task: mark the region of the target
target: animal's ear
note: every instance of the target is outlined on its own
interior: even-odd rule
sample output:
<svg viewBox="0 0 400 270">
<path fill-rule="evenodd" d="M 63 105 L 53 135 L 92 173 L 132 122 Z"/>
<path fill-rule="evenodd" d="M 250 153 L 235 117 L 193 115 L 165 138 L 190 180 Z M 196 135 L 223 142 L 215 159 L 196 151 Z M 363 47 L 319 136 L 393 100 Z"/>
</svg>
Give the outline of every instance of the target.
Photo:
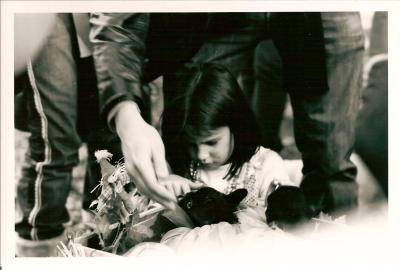
<svg viewBox="0 0 400 270">
<path fill-rule="evenodd" d="M 227 199 L 231 204 L 236 205 L 237 205 L 247 196 L 248 192 L 247 190 L 242 188 L 243 189 L 238 189 L 227 195 L 226 194 Z"/>
</svg>

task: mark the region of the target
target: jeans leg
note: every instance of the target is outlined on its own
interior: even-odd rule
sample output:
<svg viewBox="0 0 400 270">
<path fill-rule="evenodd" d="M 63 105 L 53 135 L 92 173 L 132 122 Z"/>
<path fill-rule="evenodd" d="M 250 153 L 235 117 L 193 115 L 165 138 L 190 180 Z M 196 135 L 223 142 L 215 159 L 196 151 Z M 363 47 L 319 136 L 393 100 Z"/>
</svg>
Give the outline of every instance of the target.
<svg viewBox="0 0 400 270">
<path fill-rule="evenodd" d="M 327 71 L 329 91 L 323 94 L 307 95 L 293 91 L 290 95 L 294 113 L 296 143 L 303 156 L 304 165 L 303 170 L 304 178 L 301 185 L 305 190 L 307 196 L 316 213 L 320 210 L 330 213 L 337 213 L 357 205 L 357 186 L 355 179 L 357 171 L 355 165 L 349 160 L 353 149 L 355 130 L 355 123 L 359 106 L 360 92 L 362 81 L 362 67 L 364 42 L 359 13 L 335 13 L 331 12 L 322 14 L 322 20 L 324 32 Z"/>
<path fill-rule="evenodd" d="M 266 32 L 266 17 L 265 13 L 241 13 L 237 16 L 243 22 L 239 23 L 235 23 L 230 19 L 231 15 L 226 16 L 221 16 L 219 23 L 212 24 L 221 30 L 221 25 L 227 26 L 226 31 L 220 31 L 218 35 L 207 39 L 199 52 L 194 59 L 200 59 L 200 62 L 214 62 L 226 66 L 237 78 L 238 82 L 246 97 L 250 100 L 253 93 L 254 85 L 254 74 L 253 65 L 255 53 L 254 52 L 260 39 L 265 37 L 261 35 Z"/>
<path fill-rule="evenodd" d="M 265 13 L 244 13 L 246 14 L 239 14 L 244 17 L 242 25 L 235 30 L 224 35 L 210 36 L 203 44 L 197 53 L 192 58 L 190 61 L 194 63 L 209 63 L 211 62 L 223 65 L 235 76 L 238 76 L 245 66 L 252 58 L 255 47 L 258 43 L 265 35 Z M 175 76 L 177 74 L 172 73 L 164 74 L 163 94 L 164 92 L 164 104 L 168 105 L 171 98 L 177 95 L 176 91 L 179 90 L 174 86 Z"/>
<path fill-rule="evenodd" d="M 225 65 L 234 75 L 238 75 L 242 71 L 244 66 L 252 59 L 254 50 L 261 39 L 265 38 L 267 31 L 267 22 L 265 13 L 243 13 L 243 24 L 235 30 L 225 35 L 217 37 L 212 37 L 206 40 L 206 41 L 197 53 L 192 59 L 193 62 L 198 62 L 202 63 L 207 62 L 212 62 Z"/>
<path fill-rule="evenodd" d="M 16 230 L 21 237 L 30 240 L 38 240 L 49 239 L 61 235 L 64 230 L 63 224 L 70 219 L 65 204 L 69 193 L 72 176 L 72 169 L 78 162 L 78 149 L 80 145 L 80 139 L 76 130 L 77 110 L 77 88 L 76 65 L 74 57 L 74 31 L 70 14 L 58 14 L 55 25 L 45 43 L 41 52 L 33 63 L 28 63 L 28 70 L 31 87 L 27 92 L 29 108 L 29 129 L 31 133 L 29 140 L 29 148 L 23 168 L 23 172 L 17 188 L 17 199 L 23 214 L 23 219 L 16 224 Z"/>
<path fill-rule="evenodd" d="M 252 106 L 260 126 L 264 146 L 279 152 L 282 148 L 280 136 L 280 127 L 286 100 L 286 93 L 283 89 L 282 80 L 282 64 L 278 53 L 272 41 L 262 41 L 257 47 L 255 52 L 254 71 L 255 74 L 254 79 L 254 91 L 252 99 Z"/>
</svg>

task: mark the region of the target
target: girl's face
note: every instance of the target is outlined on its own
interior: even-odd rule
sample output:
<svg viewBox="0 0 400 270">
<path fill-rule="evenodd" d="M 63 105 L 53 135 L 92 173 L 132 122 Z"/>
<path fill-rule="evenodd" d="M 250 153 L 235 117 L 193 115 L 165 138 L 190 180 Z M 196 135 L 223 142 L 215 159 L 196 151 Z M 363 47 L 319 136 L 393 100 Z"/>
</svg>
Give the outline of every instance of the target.
<svg viewBox="0 0 400 270">
<path fill-rule="evenodd" d="M 208 136 L 196 139 L 195 143 L 191 141 L 189 150 L 191 159 L 196 161 L 200 163 L 201 168 L 206 169 L 214 169 L 226 164 L 230 157 L 233 151 L 234 145 L 234 139 L 229 127 L 225 126 L 216 129 L 210 132 Z"/>
</svg>

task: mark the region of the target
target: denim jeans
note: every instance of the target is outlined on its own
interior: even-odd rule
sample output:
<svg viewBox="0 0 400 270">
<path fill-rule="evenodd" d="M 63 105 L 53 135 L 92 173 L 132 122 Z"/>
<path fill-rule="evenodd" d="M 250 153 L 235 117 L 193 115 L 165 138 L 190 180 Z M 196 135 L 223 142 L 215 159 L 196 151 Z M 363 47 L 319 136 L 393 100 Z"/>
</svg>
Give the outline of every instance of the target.
<svg viewBox="0 0 400 270">
<path fill-rule="evenodd" d="M 364 36 L 359 13 L 355 12 L 327 12 L 321 14 L 325 59 L 324 67 L 316 63 L 315 72 L 325 68 L 327 77 L 328 91 L 314 89 L 323 85 L 302 83 L 301 79 L 300 64 L 295 61 L 289 63 L 288 56 L 301 61 L 310 61 L 300 51 L 296 52 L 287 47 L 291 37 L 281 36 L 277 22 L 285 22 L 285 15 L 273 13 L 268 15 L 262 13 L 250 14 L 250 20 L 254 21 L 251 27 L 235 33 L 205 43 L 192 61 L 197 62 L 218 62 L 227 66 L 234 74 L 238 73 L 252 55 L 255 46 L 260 40 L 271 39 L 275 44 L 282 59 L 284 72 L 285 88 L 289 93 L 294 113 L 294 123 L 296 143 L 302 155 L 304 165 L 302 186 L 313 209 L 317 212 L 321 210 L 331 213 L 349 209 L 357 205 L 357 185 L 355 181 L 357 171 L 355 165 L 349 160 L 354 144 L 355 122 L 359 106 L 362 74 L 362 65 L 364 49 Z"/>
<path fill-rule="evenodd" d="M 282 63 L 279 55 L 272 41 L 262 41 L 257 47 L 254 53 L 254 60 L 252 64 L 254 71 L 254 79 L 253 94 L 251 97 L 252 107 L 259 123 L 263 140 L 262 142 L 264 146 L 277 152 L 281 151 L 283 147 L 281 142 L 280 133 L 280 128 L 287 98 L 286 93 L 283 88 L 282 67 Z"/>
<path fill-rule="evenodd" d="M 326 62 L 329 89 L 327 93 L 314 96 L 309 96 L 294 92 L 290 96 L 294 114 L 295 133 L 296 143 L 302 155 L 304 165 L 303 170 L 304 177 L 302 184 L 316 211 L 321 208 L 327 212 L 335 211 L 338 215 L 342 211 L 357 205 L 357 185 L 355 181 L 357 170 L 355 166 L 349 159 L 354 147 L 356 120 L 359 108 L 362 83 L 362 67 L 364 51 L 364 37 L 359 13 L 350 12 L 327 12 L 321 14 L 324 31 Z"/>
<path fill-rule="evenodd" d="M 22 238 L 33 240 L 47 239 L 58 236 L 64 231 L 63 223 L 68 221 L 69 217 L 66 207 L 66 202 L 70 189 L 70 185 L 72 178 L 72 169 L 78 162 L 78 151 L 81 141 L 77 131 L 77 77 L 74 50 L 74 42 L 72 38 L 73 27 L 69 15 L 63 14 L 58 14 L 54 27 L 46 40 L 40 53 L 33 62 L 28 63 L 28 74 L 32 89 L 26 92 L 28 108 L 28 129 L 31 133 L 29 140 L 29 147 L 22 170 L 22 177 L 18 180 L 17 193 L 17 198 L 22 214 L 22 220 L 17 221 L 16 230 Z"/>
<path fill-rule="evenodd" d="M 115 154 L 116 161 L 121 155 L 119 143 L 110 142 L 110 136 L 113 140 L 115 136 L 108 130 L 105 125 L 101 125 L 98 112 L 99 108 L 96 76 L 92 57 L 80 58 L 74 25 L 71 14 L 57 14 L 55 25 L 46 41 L 38 57 L 28 64 L 29 86 L 23 89 L 28 110 L 26 115 L 19 115 L 27 118 L 28 125 L 27 129 L 31 134 L 29 138 L 29 147 L 22 169 L 22 175 L 18 182 L 17 191 L 17 201 L 22 213 L 22 220 L 16 221 L 16 230 L 20 236 L 26 239 L 37 240 L 47 239 L 58 236 L 64 231 L 64 223 L 69 222 L 69 216 L 66 206 L 66 201 L 69 194 L 72 178 L 72 168 L 78 164 L 78 151 L 82 142 L 86 142 L 88 147 L 88 167 L 85 177 L 83 206 L 86 210 L 97 194 L 91 194 L 92 187 L 97 185 L 100 178 L 100 170 L 93 154 L 97 149 L 107 149 Z"/>
<path fill-rule="evenodd" d="M 29 76 L 28 86 L 23 88 L 28 110 L 26 114 L 16 113 L 20 117 L 27 117 L 28 126 L 23 128 L 30 132 L 28 151 L 22 166 L 22 175 L 18 182 L 17 189 L 17 202 L 22 213 L 22 219 L 16 221 L 15 228 L 20 237 L 30 240 L 41 240 L 53 238 L 63 233 L 65 223 L 69 221 L 69 215 L 66 206 L 72 179 L 72 170 L 79 162 L 78 151 L 83 141 L 87 143 L 88 153 L 88 165 L 85 176 L 83 203 L 83 208 L 87 209 L 92 201 L 96 198 L 96 193 L 89 193 L 98 183 L 101 177 L 100 168 L 94 157 L 94 151 L 101 149 L 107 149 L 114 154 L 113 161 L 118 160 L 122 155 L 119 142 L 116 137 L 100 120 L 96 76 L 92 57 L 80 58 L 77 39 L 72 14 L 57 14 L 54 27 L 45 41 L 40 53 L 28 66 L 27 72 Z M 17 112 L 22 108 L 15 108 Z"/>
</svg>

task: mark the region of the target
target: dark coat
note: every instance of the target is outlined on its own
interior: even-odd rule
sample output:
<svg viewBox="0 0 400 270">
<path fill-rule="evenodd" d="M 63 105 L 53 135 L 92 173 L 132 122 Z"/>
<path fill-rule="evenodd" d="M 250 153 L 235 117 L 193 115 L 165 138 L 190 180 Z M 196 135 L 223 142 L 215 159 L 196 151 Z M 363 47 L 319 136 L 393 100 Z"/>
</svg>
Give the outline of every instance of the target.
<svg viewBox="0 0 400 270">
<path fill-rule="evenodd" d="M 94 46 L 94 56 L 99 88 L 100 107 L 102 115 L 106 116 L 111 108 L 120 101 L 127 100 L 135 100 L 143 111 L 144 107 L 141 84 L 149 81 L 163 74 L 174 71 L 194 56 L 204 42 L 226 34 L 244 31 L 250 31 L 254 38 L 249 39 L 247 50 L 252 51 L 259 42 L 264 39 L 272 38 L 282 58 L 284 74 L 285 89 L 289 91 L 300 91 L 305 94 L 320 93 L 328 89 L 326 75 L 323 35 L 320 13 L 150 13 L 126 13 L 100 14 L 91 14 L 91 40 Z M 226 67 L 234 73 L 241 70 L 236 67 Z M 267 25 L 267 16 L 271 19 Z"/>
</svg>

